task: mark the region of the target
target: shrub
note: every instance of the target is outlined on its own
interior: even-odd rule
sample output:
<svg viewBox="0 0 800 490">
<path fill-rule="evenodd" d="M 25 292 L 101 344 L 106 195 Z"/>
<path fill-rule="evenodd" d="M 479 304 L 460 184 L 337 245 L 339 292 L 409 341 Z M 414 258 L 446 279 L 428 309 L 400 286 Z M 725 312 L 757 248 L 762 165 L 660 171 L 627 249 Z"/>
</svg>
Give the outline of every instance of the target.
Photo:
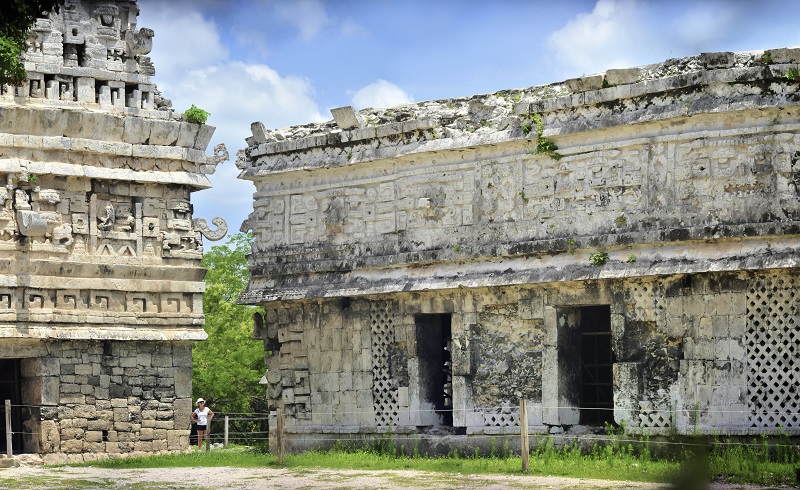
<svg viewBox="0 0 800 490">
<path fill-rule="evenodd" d="M 187 122 L 194 123 L 204 124 L 207 120 L 210 115 L 210 113 L 197 107 L 193 104 L 189 109 L 185 111 L 184 115 Z"/>
</svg>

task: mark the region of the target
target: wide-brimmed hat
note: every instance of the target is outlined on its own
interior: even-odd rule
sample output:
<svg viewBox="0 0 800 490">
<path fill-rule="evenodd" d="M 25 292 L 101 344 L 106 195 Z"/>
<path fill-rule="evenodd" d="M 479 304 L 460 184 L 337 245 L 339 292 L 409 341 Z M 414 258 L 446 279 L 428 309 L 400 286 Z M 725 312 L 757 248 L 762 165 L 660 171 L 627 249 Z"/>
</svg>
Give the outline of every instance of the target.
<svg viewBox="0 0 800 490">
<path fill-rule="evenodd" d="M 196 403 L 201 403 L 201 402 L 205 403 L 205 400 L 202 398 L 198 398 Z"/>
</svg>

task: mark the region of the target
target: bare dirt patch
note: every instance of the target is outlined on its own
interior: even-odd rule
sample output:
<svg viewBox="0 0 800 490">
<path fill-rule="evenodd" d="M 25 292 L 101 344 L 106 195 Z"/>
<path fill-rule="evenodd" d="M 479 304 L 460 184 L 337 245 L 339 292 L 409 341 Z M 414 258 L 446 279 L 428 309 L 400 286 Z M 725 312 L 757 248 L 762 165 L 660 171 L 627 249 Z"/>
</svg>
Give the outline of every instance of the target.
<svg viewBox="0 0 800 490">
<path fill-rule="evenodd" d="M 548 476 L 470 475 L 413 471 L 376 471 L 309 469 L 297 470 L 261 468 L 205 467 L 133 469 L 109 469 L 90 467 L 60 467 L 21 466 L 0 470 L 0 489 L 74 488 L 78 489 L 101 488 L 121 488 L 141 490 L 152 489 L 194 489 L 198 487 L 220 489 L 342 489 L 349 488 L 399 490 L 471 489 L 497 489 L 610 490 L 635 489 L 647 490 L 670 489 L 669 485 L 652 483 L 565 478 Z M 713 486 L 713 488 L 734 490 L 758 487 L 732 486 Z"/>
</svg>

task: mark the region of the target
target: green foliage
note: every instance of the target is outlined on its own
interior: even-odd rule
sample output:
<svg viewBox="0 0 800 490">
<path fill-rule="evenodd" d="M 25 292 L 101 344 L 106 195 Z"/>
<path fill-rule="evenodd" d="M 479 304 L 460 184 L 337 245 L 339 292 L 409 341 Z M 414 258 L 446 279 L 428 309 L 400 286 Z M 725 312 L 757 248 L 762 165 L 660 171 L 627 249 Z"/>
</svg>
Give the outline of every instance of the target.
<svg viewBox="0 0 800 490">
<path fill-rule="evenodd" d="M 193 397 L 207 398 L 209 407 L 218 412 L 245 413 L 262 413 L 266 411 L 264 391 L 258 383 L 264 372 L 263 355 L 263 344 L 251 338 L 253 327 L 253 315 L 259 308 L 234 303 L 247 284 L 249 268 L 245 257 L 250 251 L 252 235 L 240 233 L 231 236 L 225 245 L 212 247 L 205 255 L 201 263 L 207 270 L 205 278 L 206 289 L 203 300 L 205 319 L 205 330 L 209 337 L 206 341 L 195 343 L 193 351 Z"/>
<path fill-rule="evenodd" d="M 589 261 L 592 265 L 597 266 L 601 266 L 606 264 L 609 259 L 609 256 L 607 252 L 596 252 L 598 253 L 593 253 L 589 255 Z"/>
<path fill-rule="evenodd" d="M 210 113 L 197 107 L 193 104 L 189 109 L 185 111 L 184 115 L 187 122 L 194 123 L 205 124 L 205 123 L 210 115 Z"/>
<path fill-rule="evenodd" d="M 635 263 L 637 259 L 633 253 L 629 254 L 627 262 L 628 263 Z"/>
<path fill-rule="evenodd" d="M 536 154 L 545 154 L 557 161 L 561 159 L 562 155 L 557 152 L 558 147 L 554 142 L 542 136 L 544 128 L 543 122 L 539 114 L 531 114 L 529 113 L 522 116 L 526 119 L 521 123 L 520 127 L 524 135 L 528 135 L 533 129 L 535 124 L 536 136 Z"/>
<path fill-rule="evenodd" d="M 786 78 L 790 80 L 795 81 L 800 80 L 800 70 L 799 72 L 797 67 L 790 67 L 786 75 Z"/>
<path fill-rule="evenodd" d="M 623 214 L 615 218 L 615 223 L 617 227 L 622 227 L 626 225 L 627 223 L 627 217 Z"/>
<path fill-rule="evenodd" d="M 772 64 L 772 60 L 771 53 L 770 51 L 766 51 L 762 54 L 761 61 L 762 63 L 766 65 Z"/>
<path fill-rule="evenodd" d="M 575 239 L 571 237 L 567 239 L 567 249 L 570 254 L 574 254 L 577 247 L 577 243 Z"/>
<path fill-rule="evenodd" d="M 20 57 L 25 48 L 27 36 L 36 18 L 41 17 L 48 11 L 58 11 L 64 0 L 3 0 L 0 4 L 0 85 L 7 84 L 18 86 L 25 82 L 27 75 Z"/>
<path fill-rule="evenodd" d="M 557 448 L 550 437 L 532 440 L 529 475 L 548 475 L 577 478 L 662 482 L 673 481 L 693 471 L 717 482 L 769 485 L 796 485 L 795 466 L 800 463 L 800 453 L 784 433 L 769 444 L 766 437 L 750 442 L 714 439 L 710 446 L 690 442 L 678 456 L 655 458 L 651 452 L 649 435 L 631 436 L 621 427 L 607 426 L 607 443 L 595 442 L 591 447 L 583 449 L 574 441 Z M 305 474 L 322 469 L 352 469 L 372 471 L 407 470 L 438 472 L 437 479 L 453 478 L 452 489 L 463 483 L 460 474 L 521 474 L 521 459 L 509 450 L 509 441 L 519 436 L 504 437 L 500 448 L 496 437 L 492 439 L 488 457 L 482 456 L 478 446 L 470 453 L 451 452 L 447 457 L 430 457 L 419 452 L 419 436 L 414 436 L 413 449 L 408 456 L 394 445 L 408 439 L 401 435 L 388 433 L 370 441 L 352 440 L 338 443 L 331 449 L 286 455 L 285 467 Z M 250 452 L 238 447 L 228 449 L 97 461 L 79 465 L 121 469 L 189 467 L 233 467 L 244 468 L 277 467 L 277 455 Z M 684 443 L 666 442 L 669 447 L 679 447 Z M 429 481 L 434 475 L 427 474 L 423 476 Z M 658 442 L 658 446 L 663 448 L 664 442 Z M 688 488 L 684 485 L 671 488 Z"/>
</svg>

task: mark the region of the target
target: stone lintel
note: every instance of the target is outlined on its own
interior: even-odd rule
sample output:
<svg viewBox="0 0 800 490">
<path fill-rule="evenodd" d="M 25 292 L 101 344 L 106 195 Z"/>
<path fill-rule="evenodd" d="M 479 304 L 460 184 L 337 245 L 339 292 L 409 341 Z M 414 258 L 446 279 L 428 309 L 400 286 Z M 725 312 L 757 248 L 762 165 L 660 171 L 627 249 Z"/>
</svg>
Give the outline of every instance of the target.
<svg viewBox="0 0 800 490">
<path fill-rule="evenodd" d="M 206 340 L 208 336 L 200 325 L 194 328 L 156 328 L 140 326 L 133 327 L 114 325 L 103 326 L 93 325 L 89 328 L 76 326 L 56 325 L 29 325 L 21 328 L 25 331 L 20 333 L 21 326 L 17 325 L 11 326 L 0 324 L 0 338 L 5 340 L 18 338 L 25 339 L 91 340 L 157 341 L 195 341 Z"/>
<path fill-rule="evenodd" d="M 303 285 L 293 282 L 282 283 L 259 273 L 257 268 L 251 276 L 250 286 L 238 299 L 238 303 L 247 304 L 310 298 L 337 297 L 404 292 L 452 289 L 456 287 L 473 288 L 539 283 L 655 276 L 660 275 L 701 273 L 711 271 L 727 271 L 792 268 L 798 265 L 793 251 L 800 247 L 800 236 L 787 236 L 778 241 L 757 238 L 714 243 L 694 242 L 691 246 L 686 243 L 608 249 L 609 262 L 601 267 L 593 266 L 585 259 L 591 251 L 577 250 L 572 254 L 563 254 L 550 257 L 536 256 L 512 258 L 488 258 L 467 262 L 442 261 L 438 263 L 417 264 L 412 268 L 363 268 L 354 273 L 318 273 L 314 279 L 306 278 Z M 635 263 L 627 262 L 631 254 L 636 257 Z M 690 262 L 685 259 L 687 253 L 693 258 Z"/>
</svg>

